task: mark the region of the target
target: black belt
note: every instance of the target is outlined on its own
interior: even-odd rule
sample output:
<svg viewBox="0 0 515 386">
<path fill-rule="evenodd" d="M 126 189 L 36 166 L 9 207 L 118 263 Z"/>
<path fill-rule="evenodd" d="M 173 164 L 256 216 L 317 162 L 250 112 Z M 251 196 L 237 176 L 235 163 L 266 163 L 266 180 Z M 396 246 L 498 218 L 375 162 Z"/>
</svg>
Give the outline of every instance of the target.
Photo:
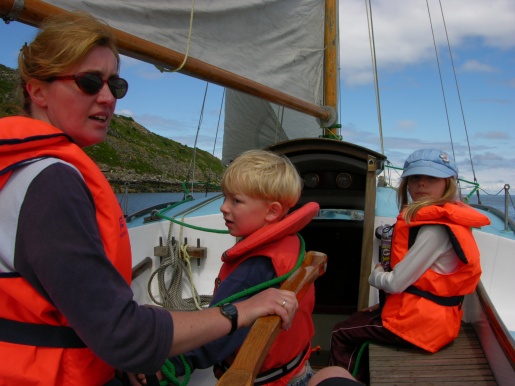
<svg viewBox="0 0 515 386">
<path fill-rule="evenodd" d="M 306 349 L 300 354 L 287 363 L 279 367 L 270 369 L 264 372 L 257 374 L 256 378 L 254 381 L 254 386 L 263 385 L 277 380 L 293 371 L 299 364 L 302 360 L 310 346 L 308 345 Z M 229 369 L 230 366 L 227 362 L 223 361 L 214 365 L 216 369 L 215 374 L 216 376 L 216 371 L 223 374 Z"/>
<path fill-rule="evenodd" d="M 254 382 L 254 386 L 263 385 L 277 380 L 293 371 L 297 367 L 304 357 L 309 346 L 305 350 L 286 364 L 280 367 L 270 369 L 264 372 L 258 374 Z"/>
<path fill-rule="evenodd" d="M 71 327 L 47 325 L 23 322 L 0 318 L 0 341 L 24 345 L 55 348 L 85 348 L 86 346 L 76 333 Z"/>
<path fill-rule="evenodd" d="M 464 296 L 456 296 L 446 297 L 435 295 L 428 291 L 423 291 L 412 285 L 412 286 L 408 287 L 404 292 L 405 292 L 420 296 L 436 303 L 443 306 L 458 306 L 462 304 Z"/>
</svg>

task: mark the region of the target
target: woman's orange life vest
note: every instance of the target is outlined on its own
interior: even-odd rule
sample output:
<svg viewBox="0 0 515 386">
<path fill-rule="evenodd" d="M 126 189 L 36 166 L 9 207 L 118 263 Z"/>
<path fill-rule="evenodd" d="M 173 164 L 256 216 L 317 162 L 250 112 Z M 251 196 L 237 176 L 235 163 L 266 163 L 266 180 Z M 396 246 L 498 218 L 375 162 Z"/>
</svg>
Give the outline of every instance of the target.
<svg viewBox="0 0 515 386">
<path fill-rule="evenodd" d="M 81 173 L 95 201 L 97 221 L 106 255 L 124 278 L 130 285 L 131 277 L 131 252 L 127 227 L 121 208 L 108 182 L 93 161 L 61 131 L 42 121 L 21 117 L 0 118 L 0 190 L 13 172 L 8 170 L 25 161 L 45 157 L 51 157 L 60 159 L 74 165 Z M 88 348 L 57 348 L 39 347 L 35 345 L 0 342 L 0 371 L 2 384 L 61 385 L 103 385 L 114 377 L 114 369 L 97 356 Z M 18 275 L 4 275 L 0 272 L 0 318 L 39 325 L 68 326 L 67 318 L 41 295 L 24 279 Z"/>
<path fill-rule="evenodd" d="M 296 265 L 300 252 L 300 242 L 296 233 L 309 223 L 319 210 L 319 204 L 310 202 L 290 214 L 280 221 L 262 228 L 239 242 L 233 247 L 225 252 L 222 258 L 223 264 L 216 280 L 217 286 L 245 260 L 254 256 L 266 256 L 271 259 L 277 278 L 291 271 Z M 314 308 L 315 296 L 314 285 L 312 285 L 300 303 L 289 331 L 281 330 L 271 347 L 261 367 L 260 373 L 276 368 L 280 368 L 306 350 L 305 354 L 295 370 L 275 381 L 267 384 L 279 386 L 287 385 L 289 381 L 304 365 L 310 355 L 310 341 L 314 334 L 314 327 L 312 319 L 312 313 Z"/>
<path fill-rule="evenodd" d="M 473 293 L 479 281 L 481 273 L 480 258 L 480 253 L 472 233 L 472 227 L 481 227 L 490 223 L 487 217 L 465 204 L 458 202 L 447 203 L 442 206 L 431 206 L 420 209 L 411 223 L 407 224 L 400 214 L 395 225 L 392 242 L 391 265 L 394 270 L 396 264 L 403 260 L 411 245 L 410 238 L 414 242 L 413 233 L 423 225 L 432 224 L 440 224 L 447 228 L 451 242 L 457 255 L 461 261 L 459 267 L 454 273 L 444 275 L 429 269 L 425 271 L 413 285 L 417 290 L 424 291 L 441 298 L 458 297 Z M 460 304 L 452 306 L 441 305 L 426 298 L 406 291 L 398 294 L 388 294 L 382 313 L 382 320 L 385 327 L 397 335 L 421 348 L 433 353 L 452 341 L 458 336 L 463 312 Z"/>
</svg>

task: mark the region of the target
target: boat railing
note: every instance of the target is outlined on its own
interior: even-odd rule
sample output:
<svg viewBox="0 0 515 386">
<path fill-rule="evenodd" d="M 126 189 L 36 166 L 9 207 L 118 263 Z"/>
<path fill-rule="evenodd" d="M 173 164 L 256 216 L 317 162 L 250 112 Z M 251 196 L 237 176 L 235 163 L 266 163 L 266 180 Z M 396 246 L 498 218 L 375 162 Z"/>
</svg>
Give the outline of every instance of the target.
<svg viewBox="0 0 515 386">
<path fill-rule="evenodd" d="M 511 199 L 511 197 L 509 193 L 510 186 L 509 184 L 505 184 L 504 186 L 505 196 L 505 231 L 508 231 L 509 220 L 510 220 L 508 213 L 509 207 L 509 202 Z"/>
<path fill-rule="evenodd" d="M 471 206 L 488 211 L 494 214 L 500 218 L 504 220 L 504 232 L 508 232 L 510 231 L 515 232 L 515 222 L 510 218 L 509 214 L 509 210 L 511 198 L 509 190 L 510 190 L 510 184 L 505 184 L 503 188 L 505 197 L 504 212 L 492 207 L 488 206 L 482 205 L 478 193 L 478 204 L 474 204 Z M 469 203 L 470 199 L 474 193 L 478 192 L 480 185 L 476 182 L 470 181 L 460 178 L 457 181 L 472 185 L 471 191 L 465 196 L 461 200 L 466 203 Z M 402 168 L 387 164 L 385 168 L 402 171 Z M 380 181 L 381 186 L 386 183 L 383 177 Z M 511 206 L 515 207 L 515 203 L 511 202 Z"/>
<path fill-rule="evenodd" d="M 515 221 L 510 218 L 509 213 L 509 208 L 511 197 L 509 192 L 510 186 L 509 184 L 505 184 L 503 189 L 505 192 L 505 200 L 504 211 L 498 209 L 493 207 L 481 204 L 482 203 L 476 204 L 471 204 L 472 207 L 486 211 L 491 213 L 503 220 L 504 224 L 504 228 L 503 232 L 515 232 Z M 515 206 L 511 201 L 512 206 Z"/>
</svg>

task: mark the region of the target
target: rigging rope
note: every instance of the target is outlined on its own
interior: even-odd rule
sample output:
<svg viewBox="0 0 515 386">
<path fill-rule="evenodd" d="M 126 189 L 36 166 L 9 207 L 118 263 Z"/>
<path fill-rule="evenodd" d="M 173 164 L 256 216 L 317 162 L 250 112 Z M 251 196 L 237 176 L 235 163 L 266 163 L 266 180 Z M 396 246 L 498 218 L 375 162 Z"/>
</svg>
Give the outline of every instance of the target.
<svg viewBox="0 0 515 386">
<path fill-rule="evenodd" d="M 283 126 L 284 112 L 284 106 L 278 106 L 278 110 L 276 115 L 277 121 L 276 119 L 275 131 L 275 135 L 274 144 L 277 144 L 279 141 L 279 132 L 280 128 L 283 132 L 284 130 Z"/>
<path fill-rule="evenodd" d="M 209 171 L 208 176 L 208 183 L 206 186 L 206 195 L 208 191 L 208 187 L 211 183 L 212 171 L 213 161 L 215 157 L 216 141 L 217 143 L 218 134 L 220 123 L 225 97 L 225 94 L 226 90 L 224 87 L 223 91 L 222 98 L 219 111 L 219 115 L 216 129 L 215 138 L 213 146 L 212 157 L 210 161 Z"/>
<path fill-rule="evenodd" d="M 188 36 L 188 37 L 185 55 L 183 61 L 179 67 L 173 70 L 167 69 L 163 67 L 155 65 L 156 69 L 157 68 L 162 72 L 179 72 L 185 65 L 187 61 L 189 54 L 190 45 L 191 41 L 192 29 L 194 13 L 194 0 L 192 0 L 189 29 Z"/>
<path fill-rule="evenodd" d="M 433 42 L 438 69 L 442 94 L 444 103 L 445 111 L 448 127 L 453 156 L 455 160 L 456 158 L 454 148 L 454 144 L 453 142 L 448 111 L 444 86 L 443 83 L 441 68 L 439 58 L 434 32 L 430 10 L 428 0 L 426 0 L 426 4 L 428 12 L 429 20 L 432 34 Z"/>
<path fill-rule="evenodd" d="M 379 131 L 380 137 L 381 152 L 384 156 L 384 147 L 382 125 L 379 86 L 377 67 L 376 55 L 375 44 L 375 40 L 373 28 L 372 9 L 371 0 L 365 0 L 365 4 L 367 13 L 367 20 L 371 53 L 372 65 L 374 78 L 374 82 L 376 98 L 376 103 L 378 118 Z"/>
<path fill-rule="evenodd" d="M 193 192 L 193 189 L 195 178 L 194 176 L 196 164 L 197 144 L 199 134 L 202 123 L 206 99 L 209 84 L 210 83 L 206 82 L 206 86 L 200 114 L 199 119 L 196 135 L 193 148 L 193 157 L 190 164 L 190 168 L 188 172 L 187 178 L 187 180 L 191 174 L 191 189 Z"/>
<path fill-rule="evenodd" d="M 471 168 L 473 175 L 473 179 L 476 184 L 477 180 L 476 176 L 472 157 L 468 131 L 465 118 L 461 95 L 455 68 L 452 52 L 451 48 L 447 29 L 441 0 L 439 2 L 445 33 L 451 62 L 453 71 L 459 103 L 466 136 L 470 162 L 471 164 Z M 477 190 L 478 203 L 481 204 L 481 202 L 479 194 L 479 190 Z"/>
</svg>

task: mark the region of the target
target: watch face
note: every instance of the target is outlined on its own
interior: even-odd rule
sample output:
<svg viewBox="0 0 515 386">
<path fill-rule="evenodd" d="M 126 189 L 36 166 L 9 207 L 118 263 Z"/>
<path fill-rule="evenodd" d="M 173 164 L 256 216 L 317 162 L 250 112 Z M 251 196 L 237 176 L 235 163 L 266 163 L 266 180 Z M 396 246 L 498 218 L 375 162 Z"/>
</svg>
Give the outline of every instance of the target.
<svg viewBox="0 0 515 386">
<path fill-rule="evenodd" d="M 237 315 L 237 309 L 234 305 L 230 303 L 226 303 L 221 306 L 221 309 L 224 314 L 228 316 L 233 317 Z"/>
<path fill-rule="evenodd" d="M 233 334 L 236 330 L 238 326 L 238 311 L 236 307 L 232 304 L 230 303 L 226 303 L 219 307 L 222 314 L 223 315 L 231 321 L 231 330 L 228 335 L 229 335 Z"/>
</svg>

